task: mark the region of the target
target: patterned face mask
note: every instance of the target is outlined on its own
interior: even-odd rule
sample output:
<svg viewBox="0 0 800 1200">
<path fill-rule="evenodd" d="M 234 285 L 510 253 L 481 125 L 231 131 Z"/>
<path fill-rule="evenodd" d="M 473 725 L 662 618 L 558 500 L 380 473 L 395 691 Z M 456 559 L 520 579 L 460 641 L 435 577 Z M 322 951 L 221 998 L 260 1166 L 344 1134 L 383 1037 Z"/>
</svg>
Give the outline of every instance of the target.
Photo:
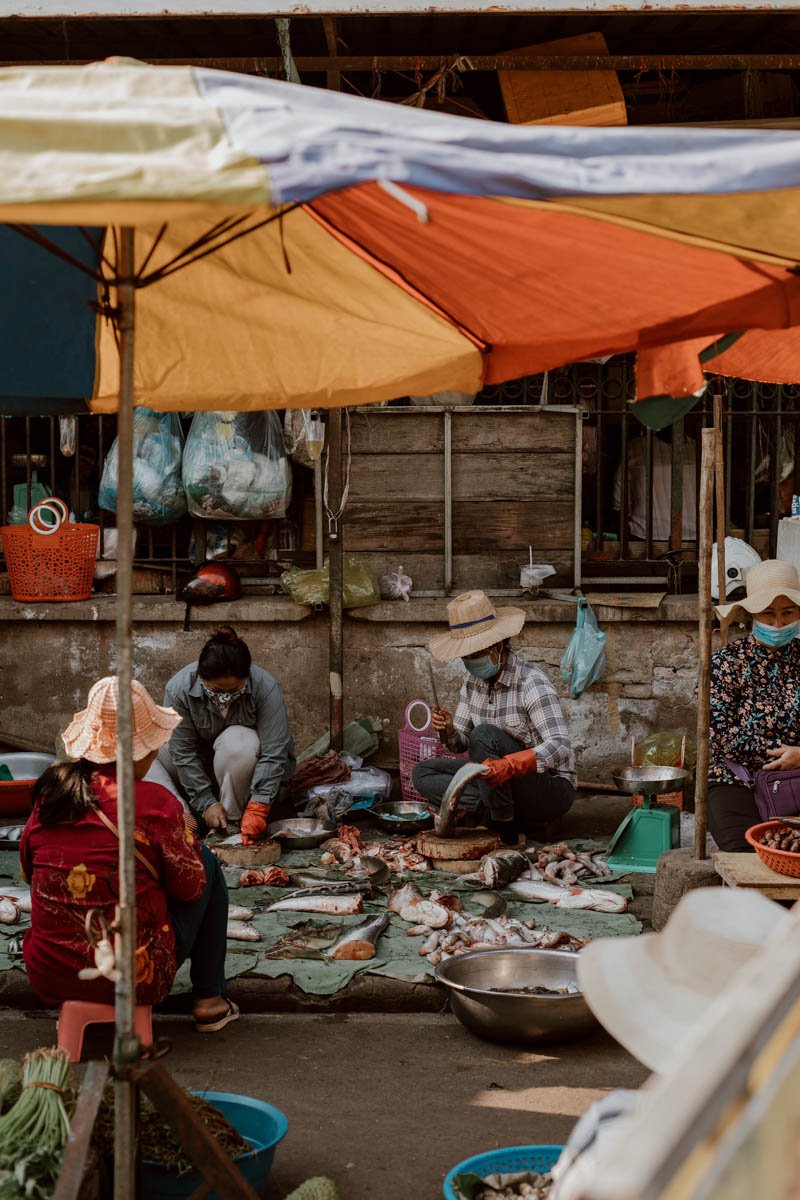
<svg viewBox="0 0 800 1200">
<path fill-rule="evenodd" d="M 202 688 L 205 695 L 209 700 L 214 708 L 223 713 L 234 700 L 240 697 L 244 692 L 244 686 L 235 691 L 220 692 L 214 691 L 206 687 L 205 683 L 201 683 Z"/>
</svg>

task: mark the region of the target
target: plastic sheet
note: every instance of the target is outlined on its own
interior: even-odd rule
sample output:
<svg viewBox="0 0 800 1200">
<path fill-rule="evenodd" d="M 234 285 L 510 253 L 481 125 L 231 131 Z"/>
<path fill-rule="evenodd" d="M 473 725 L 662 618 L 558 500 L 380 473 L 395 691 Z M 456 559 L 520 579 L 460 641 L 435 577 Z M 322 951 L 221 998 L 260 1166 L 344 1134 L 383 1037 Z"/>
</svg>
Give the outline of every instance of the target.
<svg viewBox="0 0 800 1200">
<path fill-rule="evenodd" d="M 178 520 L 186 511 L 186 499 L 181 480 L 183 436 L 177 413 L 158 413 L 146 408 L 135 408 L 133 420 L 133 513 L 135 521 L 144 524 L 161 524 Z M 118 440 L 115 439 L 105 462 L 98 497 L 100 507 L 116 513 L 119 464 Z"/>
<path fill-rule="evenodd" d="M 283 518 L 291 499 L 292 482 L 291 469 L 285 454 L 283 436 L 279 419 L 275 411 L 242 413 L 222 412 L 198 412 L 194 416 L 186 444 L 183 462 L 183 482 L 191 515 L 229 520 Z"/>
</svg>

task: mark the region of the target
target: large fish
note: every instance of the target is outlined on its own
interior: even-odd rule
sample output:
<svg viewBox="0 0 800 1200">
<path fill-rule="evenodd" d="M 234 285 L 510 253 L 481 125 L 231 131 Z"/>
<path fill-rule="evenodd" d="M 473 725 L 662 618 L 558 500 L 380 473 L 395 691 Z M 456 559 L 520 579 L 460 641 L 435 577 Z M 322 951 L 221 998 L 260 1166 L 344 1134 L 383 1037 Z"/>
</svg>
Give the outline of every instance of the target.
<svg viewBox="0 0 800 1200">
<path fill-rule="evenodd" d="M 612 913 L 621 913 L 627 911 L 627 899 L 615 892 L 601 889 L 572 887 L 566 888 L 547 882 L 541 882 L 529 879 L 520 879 L 508 885 L 508 890 L 526 900 L 537 902 L 547 902 L 555 907 L 563 909 L 593 909 L 597 911 Z"/>
<path fill-rule="evenodd" d="M 368 917 L 357 925 L 351 927 L 342 934 L 327 952 L 327 957 L 337 960 L 352 961 L 363 961 L 375 957 L 377 941 L 389 923 L 389 913 L 383 913 L 376 916 Z"/>
<path fill-rule="evenodd" d="M 287 899 L 308 896 L 346 896 L 360 894 L 370 898 L 373 891 L 371 881 L 363 879 L 354 879 L 350 880 L 333 880 L 314 882 L 309 882 L 303 887 L 298 888 L 290 893 Z"/>
<path fill-rule="evenodd" d="M 363 912 L 363 897 L 361 892 L 346 894 L 321 894 L 319 889 L 313 889 L 309 892 L 300 893 L 278 900 L 267 908 L 267 912 L 310 912 L 333 916 L 340 915 L 354 915 Z"/>
<path fill-rule="evenodd" d="M 530 869 L 530 862 L 525 853 L 512 848 L 504 848 L 484 856 L 481 860 L 478 870 L 473 878 L 492 889 L 502 889 Z"/>
</svg>

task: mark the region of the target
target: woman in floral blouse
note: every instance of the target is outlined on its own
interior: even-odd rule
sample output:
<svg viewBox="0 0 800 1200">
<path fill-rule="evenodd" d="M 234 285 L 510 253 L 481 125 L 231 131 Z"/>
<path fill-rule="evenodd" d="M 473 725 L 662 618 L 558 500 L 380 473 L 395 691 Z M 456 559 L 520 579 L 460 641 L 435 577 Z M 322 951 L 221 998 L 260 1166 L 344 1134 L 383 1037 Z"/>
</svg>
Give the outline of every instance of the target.
<svg viewBox="0 0 800 1200">
<path fill-rule="evenodd" d="M 66 751 L 75 761 L 55 763 L 39 780 L 34 791 L 34 808 L 20 842 L 21 869 L 31 885 L 32 922 L 23 942 L 23 954 L 30 983 L 48 1005 L 68 1000 L 114 1003 L 114 983 L 96 970 L 93 944 L 113 922 L 119 895 L 116 748 L 118 680 L 109 676 L 92 686 L 86 709 L 76 715 L 63 736 Z M 135 957 L 137 1003 L 152 1004 L 167 998 L 179 963 L 190 958 L 195 1020 L 199 1032 L 216 1032 L 238 1016 L 238 1008 L 226 997 L 224 969 L 228 904 L 225 882 L 217 859 L 187 829 L 179 802 L 160 785 L 142 781 L 145 773 L 181 718 L 171 709 L 158 706 L 138 680 L 133 682 L 137 939 Z"/>
<path fill-rule="evenodd" d="M 709 829 L 722 851 L 751 851 L 744 832 L 760 821 L 752 789 L 737 781 L 725 761 L 743 765 L 753 776 L 758 769 L 787 771 L 800 768 L 800 619 L 800 581 L 795 567 L 778 560 L 769 560 L 752 567 L 746 577 L 746 599 L 716 609 L 723 619 L 737 609 L 753 618 L 751 632 L 718 651 L 712 659 L 708 797 Z"/>
</svg>

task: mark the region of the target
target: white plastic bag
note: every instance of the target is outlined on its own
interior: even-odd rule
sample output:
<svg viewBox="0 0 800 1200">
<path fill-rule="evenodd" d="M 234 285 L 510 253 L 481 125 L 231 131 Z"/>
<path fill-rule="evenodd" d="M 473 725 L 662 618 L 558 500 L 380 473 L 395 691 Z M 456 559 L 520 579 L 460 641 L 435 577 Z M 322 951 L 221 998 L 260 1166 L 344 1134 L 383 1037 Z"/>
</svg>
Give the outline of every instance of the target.
<svg viewBox="0 0 800 1200">
<path fill-rule="evenodd" d="M 159 413 L 138 406 L 133 413 L 133 491 L 134 521 L 146 524 L 160 524 L 175 521 L 186 512 L 186 499 L 181 480 L 181 465 L 183 449 L 183 436 L 178 415 L 174 413 Z M 105 462 L 98 497 L 99 507 L 116 512 L 119 462 L 118 440 L 115 439 Z"/>
<path fill-rule="evenodd" d="M 194 416 L 184 451 L 183 478 L 190 513 L 196 516 L 233 520 L 283 518 L 291 498 L 292 471 L 285 455 L 283 435 L 277 413 L 260 411 L 247 413 L 199 412 Z"/>
<path fill-rule="evenodd" d="M 404 574 L 402 564 L 397 570 L 381 577 L 379 581 L 380 594 L 382 598 L 392 600 L 402 599 L 408 603 L 411 592 L 413 581 L 410 576 Z"/>
</svg>

